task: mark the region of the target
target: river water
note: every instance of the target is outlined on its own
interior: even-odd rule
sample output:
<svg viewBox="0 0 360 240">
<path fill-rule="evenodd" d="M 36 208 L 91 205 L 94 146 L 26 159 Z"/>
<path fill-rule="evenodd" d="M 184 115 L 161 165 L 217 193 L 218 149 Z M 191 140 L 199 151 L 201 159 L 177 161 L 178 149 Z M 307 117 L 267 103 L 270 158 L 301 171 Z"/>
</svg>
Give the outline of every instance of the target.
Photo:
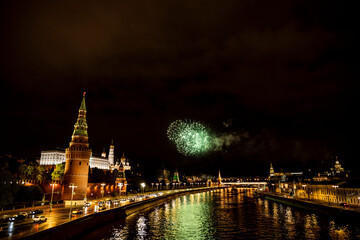
<svg viewBox="0 0 360 240">
<path fill-rule="evenodd" d="M 174 239 L 178 240 L 187 239 L 202 239 L 206 240 L 213 239 L 360 239 L 360 219 L 357 223 L 349 220 L 336 220 L 330 217 L 304 211 L 271 201 L 252 197 L 252 189 L 239 191 L 221 190 L 191 194 L 179 197 L 150 209 L 132 215 L 89 233 L 84 239 Z"/>
</svg>

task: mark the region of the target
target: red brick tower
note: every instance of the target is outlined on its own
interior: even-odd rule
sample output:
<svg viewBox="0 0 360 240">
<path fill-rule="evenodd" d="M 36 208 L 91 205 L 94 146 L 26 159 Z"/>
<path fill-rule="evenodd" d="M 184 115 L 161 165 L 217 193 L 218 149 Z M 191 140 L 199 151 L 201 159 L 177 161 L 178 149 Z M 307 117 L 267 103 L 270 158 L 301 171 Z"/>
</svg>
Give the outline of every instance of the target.
<svg viewBox="0 0 360 240">
<path fill-rule="evenodd" d="M 63 197 L 65 204 L 70 204 L 72 199 L 74 204 L 75 203 L 81 204 L 84 200 L 86 196 L 88 181 L 89 161 L 91 154 L 91 149 L 89 149 L 88 136 L 87 130 L 86 115 L 85 96 L 84 92 L 79 112 L 77 121 L 74 126 L 74 130 L 69 147 L 65 150 L 66 158 L 64 178 L 64 182 Z M 70 188 L 75 185 L 74 189 Z"/>
<path fill-rule="evenodd" d="M 118 175 L 115 182 L 118 187 L 120 191 L 118 192 L 125 195 L 127 190 L 127 183 L 125 174 L 125 170 L 121 161 L 120 164 L 118 171 Z"/>
</svg>

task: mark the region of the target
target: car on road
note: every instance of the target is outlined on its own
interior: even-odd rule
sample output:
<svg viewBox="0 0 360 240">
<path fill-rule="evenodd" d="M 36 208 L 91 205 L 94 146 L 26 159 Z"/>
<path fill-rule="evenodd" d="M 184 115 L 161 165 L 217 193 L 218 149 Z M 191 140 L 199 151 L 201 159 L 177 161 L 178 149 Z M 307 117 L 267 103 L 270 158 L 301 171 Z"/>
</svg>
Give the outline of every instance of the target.
<svg viewBox="0 0 360 240">
<path fill-rule="evenodd" d="M 21 216 L 28 217 L 28 213 L 24 212 L 20 212 L 18 215 L 20 216 L 21 214 Z"/>
<path fill-rule="evenodd" d="M 82 209 L 76 209 L 72 211 L 72 214 L 81 214 L 83 212 Z"/>
<path fill-rule="evenodd" d="M 18 215 L 14 215 L 8 218 L 9 223 L 10 222 L 13 222 L 17 220 L 18 219 Z"/>
<path fill-rule="evenodd" d="M 104 206 L 99 206 L 99 211 L 106 210 L 106 207 Z"/>
<path fill-rule="evenodd" d="M 32 211 L 29 212 L 29 215 L 34 215 L 38 214 L 43 213 L 43 210 L 39 209 Z"/>
<path fill-rule="evenodd" d="M 349 205 L 346 203 L 341 203 L 338 205 L 345 208 L 349 208 Z"/>
<path fill-rule="evenodd" d="M 42 215 L 43 216 L 36 216 L 33 218 L 33 222 L 46 222 L 47 220 L 47 218 L 46 217 Z"/>
<path fill-rule="evenodd" d="M 86 202 L 88 203 L 85 203 L 84 207 L 90 207 L 91 206 L 91 202 Z"/>
</svg>

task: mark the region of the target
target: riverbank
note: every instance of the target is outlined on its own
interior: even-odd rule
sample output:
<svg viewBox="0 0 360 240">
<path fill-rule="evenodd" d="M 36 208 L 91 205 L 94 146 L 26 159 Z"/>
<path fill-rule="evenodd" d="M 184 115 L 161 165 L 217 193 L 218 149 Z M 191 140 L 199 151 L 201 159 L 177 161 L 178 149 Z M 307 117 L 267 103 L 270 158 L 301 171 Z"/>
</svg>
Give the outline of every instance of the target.
<svg viewBox="0 0 360 240">
<path fill-rule="evenodd" d="M 266 199 L 270 200 L 284 204 L 294 207 L 309 211 L 336 217 L 347 218 L 359 218 L 360 216 L 360 212 L 356 210 L 349 208 L 345 208 L 337 206 L 332 205 L 328 205 L 324 203 L 308 201 L 304 200 L 291 198 L 283 196 L 268 193 L 264 193 L 263 196 Z"/>
<path fill-rule="evenodd" d="M 90 229 L 93 230 L 109 223 L 120 219 L 142 210 L 153 207 L 173 198 L 176 197 L 193 193 L 208 191 L 218 189 L 220 188 L 208 188 L 188 190 L 175 192 L 170 194 L 137 202 L 121 207 L 107 210 L 99 212 L 76 219 L 42 231 L 36 233 L 31 235 L 26 236 L 22 235 L 22 239 L 37 239 L 41 240 L 50 239 L 54 240 L 59 239 L 75 239 L 83 234 L 88 233 Z"/>
</svg>

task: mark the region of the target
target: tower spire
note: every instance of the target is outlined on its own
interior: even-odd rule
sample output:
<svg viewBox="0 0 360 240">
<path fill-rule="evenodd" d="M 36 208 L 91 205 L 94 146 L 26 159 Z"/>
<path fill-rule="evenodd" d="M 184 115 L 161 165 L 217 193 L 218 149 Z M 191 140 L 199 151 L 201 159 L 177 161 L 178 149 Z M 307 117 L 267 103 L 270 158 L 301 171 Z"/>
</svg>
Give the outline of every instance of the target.
<svg viewBox="0 0 360 240">
<path fill-rule="evenodd" d="M 85 97 L 85 93 L 84 91 L 83 97 L 79 110 L 78 118 L 77 121 L 74 126 L 73 139 L 75 135 L 81 136 L 88 136 L 87 129 L 88 128 L 86 120 L 86 112 Z"/>
<path fill-rule="evenodd" d="M 274 169 L 272 163 L 270 163 L 270 174 L 269 178 L 273 176 L 274 176 Z"/>
<path fill-rule="evenodd" d="M 218 185 L 221 186 L 222 182 L 220 171 L 219 169 L 218 180 Z"/>
<path fill-rule="evenodd" d="M 80 110 L 85 110 L 86 112 L 85 98 L 86 92 L 83 93 L 83 97 L 80 107 L 79 111 Z"/>
</svg>

